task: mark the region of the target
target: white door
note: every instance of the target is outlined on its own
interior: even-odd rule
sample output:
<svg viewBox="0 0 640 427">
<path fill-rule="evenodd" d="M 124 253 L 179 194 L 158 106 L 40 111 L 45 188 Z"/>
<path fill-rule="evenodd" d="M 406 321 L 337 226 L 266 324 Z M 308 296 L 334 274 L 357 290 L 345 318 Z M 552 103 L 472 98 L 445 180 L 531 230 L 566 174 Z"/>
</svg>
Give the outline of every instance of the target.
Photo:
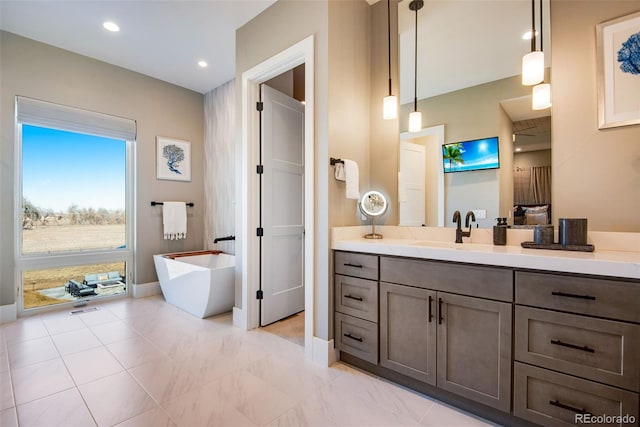
<svg viewBox="0 0 640 427">
<path fill-rule="evenodd" d="M 261 327 L 304 310 L 304 112 L 304 105 L 292 98 L 267 86 L 262 85 L 262 157 L 263 171 L 262 180 L 261 219 L 263 234 L 261 241 L 261 284 L 263 295 L 261 302 Z"/>
<path fill-rule="evenodd" d="M 400 170 L 398 182 L 399 206 L 399 225 L 404 226 L 421 226 L 426 224 L 425 217 L 425 148 L 423 145 L 402 141 L 400 143 Z"/>
</svg>

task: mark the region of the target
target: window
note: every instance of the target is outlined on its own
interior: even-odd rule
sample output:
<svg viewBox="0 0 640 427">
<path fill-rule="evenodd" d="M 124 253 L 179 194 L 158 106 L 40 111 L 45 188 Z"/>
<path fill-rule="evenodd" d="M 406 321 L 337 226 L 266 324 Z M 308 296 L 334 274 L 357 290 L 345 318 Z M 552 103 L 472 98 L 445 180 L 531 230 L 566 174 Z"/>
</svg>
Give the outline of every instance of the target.
<svg viewBox="0 0 640 427">
<path fill-rule="evenodd" d="M 132 207 L 132 157 L 135 134 L 135 122 L 125 119 L 25 98 L 17 97 L 17 147 L 19 171 L 16 212 L 19 229 L 16 252 L 20 275 L 21 311 L 49 305 L 90 299 L 127 292 L 127 270 L 133 266 Z"/>
</svg>

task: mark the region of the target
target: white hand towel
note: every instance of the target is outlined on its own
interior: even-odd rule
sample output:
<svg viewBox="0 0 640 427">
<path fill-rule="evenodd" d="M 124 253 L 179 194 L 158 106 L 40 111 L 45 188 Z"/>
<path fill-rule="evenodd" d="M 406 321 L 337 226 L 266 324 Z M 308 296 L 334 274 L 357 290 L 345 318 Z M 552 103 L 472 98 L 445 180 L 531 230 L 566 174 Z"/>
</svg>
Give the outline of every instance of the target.
<svg viewBox="0 0 640 427">
<path fill-rule="evenodd" d="M 344 159 L 344 164 L 346 183 L 346 199 L 352 199 L 359 200 L 360 196 L 359 187 L 359 172 L 357 163 L 355 161 Z"/>
<path fill-rule="evenodd" d="M 346 179 L 344 163 L 336 163 L 335 166 L 335 172 L 334 170 L 335 179 L 341 181 L 346 181 Z"/>
<path fill-rule="evenodd" d="M 186 202 L 169 202 L 165 201 L 163 204 L 163 218 L 164 240 L 171 240 L 186 239 L 187 227 Z"/>
</svg>

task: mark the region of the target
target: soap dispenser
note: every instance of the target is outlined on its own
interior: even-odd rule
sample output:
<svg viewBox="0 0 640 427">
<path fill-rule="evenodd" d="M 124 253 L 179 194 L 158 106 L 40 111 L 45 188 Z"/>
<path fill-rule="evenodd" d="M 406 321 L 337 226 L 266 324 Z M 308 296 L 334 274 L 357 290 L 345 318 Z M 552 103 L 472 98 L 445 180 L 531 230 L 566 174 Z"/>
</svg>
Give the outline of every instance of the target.
<svg viewBox="0 0 640 427">
<path fill-rule="evenodd" d="M 496 218 L 498 224 L 493 226 L 493 241 L 494 245 L 506 245 L 507 235 L 507 229 L 508 227 L 507 222 L 507 218 L 503 217 L 499 217 L 501 218 Z"/>
</svg>

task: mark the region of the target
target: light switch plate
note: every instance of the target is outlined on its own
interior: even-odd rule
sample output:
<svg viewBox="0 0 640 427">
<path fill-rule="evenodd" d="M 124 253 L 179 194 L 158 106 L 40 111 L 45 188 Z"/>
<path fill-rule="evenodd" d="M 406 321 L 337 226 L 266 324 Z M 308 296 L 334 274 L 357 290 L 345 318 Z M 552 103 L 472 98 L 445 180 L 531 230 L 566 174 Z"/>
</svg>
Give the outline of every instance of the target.
<svg viewBox="0 0 640 427">
<path fill-rule="evenodd" d="M 475 214 L 476 219 L 486 219 L 486 210 L 482 209 L 477 209 L 479 210 L 473 210 L 474 216 Z"/>
</svg>

